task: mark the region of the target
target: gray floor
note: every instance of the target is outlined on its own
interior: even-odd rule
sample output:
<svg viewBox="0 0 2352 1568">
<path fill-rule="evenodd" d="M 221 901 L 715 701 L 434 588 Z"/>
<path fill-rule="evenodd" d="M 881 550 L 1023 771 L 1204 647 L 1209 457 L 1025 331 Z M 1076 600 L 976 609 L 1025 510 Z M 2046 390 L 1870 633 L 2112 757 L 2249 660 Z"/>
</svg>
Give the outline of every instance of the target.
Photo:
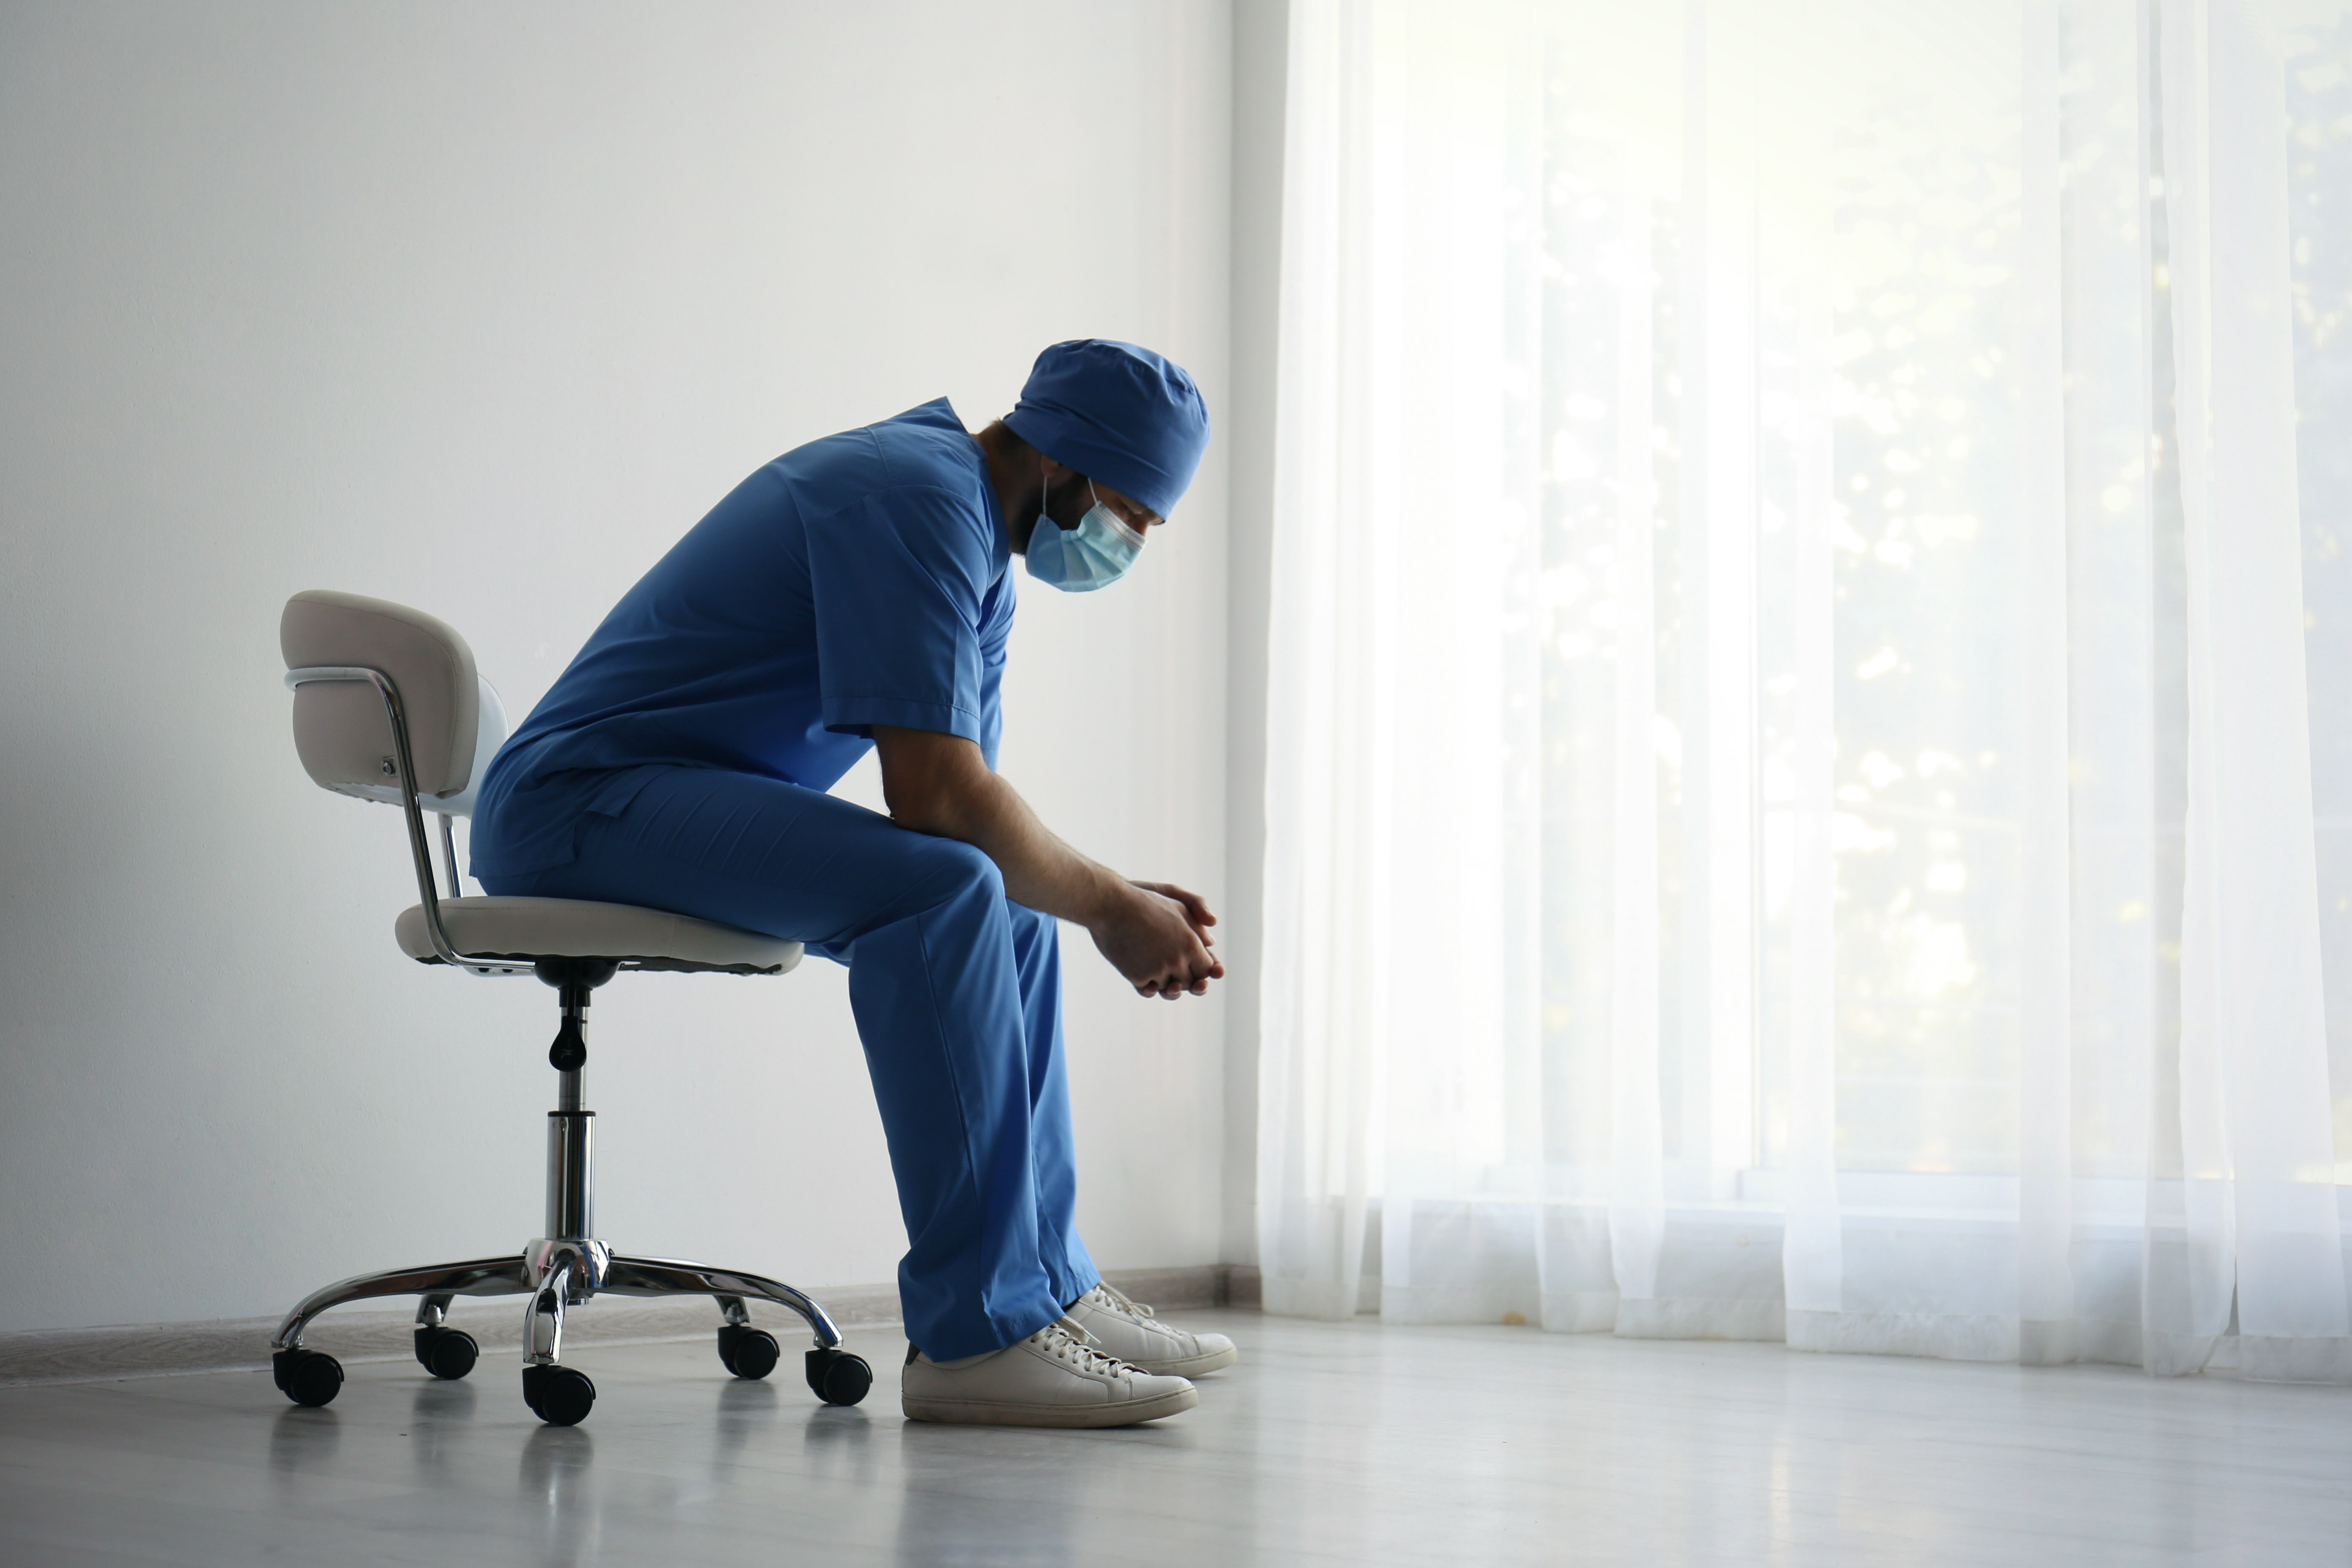
<svg viewBox="0 0 2352 1568">
<path fill-rule="evenodd" d="M 580 1356 L 601 1389 L 594 1415 L 578 1429 L 542 1428 L 520 1405 L 515 1357 L 489 1355 L 465 1384 L 436 1384 L 409 1363 L 355 1366 L 339 1401 L 321 1412 L 290 1407 L 259 1373 L 0 1391 L 0 1562 L 11 1567 L 128 1563 L 951 1564 L 1633 1563 L 1646 1564 L 2314 1563 L 2352 1562 L 2352 1390 L 2151 1379 L 2113 1368 L 2034 1369 L 1799 1354 L 1776 1346 L 1626 1342 L 1515 1329 L 1382 1329 L 1202 1311 L 1182 1316 L 1243 1341 L 1244 1364 L 1204 1383 L 1202 1408 L 1153 1427 L 1087 1435 L 950 1428 L 902 1422 L 893 1396 L 903 1341 L 884 1330 L 852 1336 L 882 1373 L 875 1396 L 852 1411 L 817 1407 L 788 1363 L 766 1384 L 730 1382 L 701 1343 L 603 1349 Z"/>
</svg>

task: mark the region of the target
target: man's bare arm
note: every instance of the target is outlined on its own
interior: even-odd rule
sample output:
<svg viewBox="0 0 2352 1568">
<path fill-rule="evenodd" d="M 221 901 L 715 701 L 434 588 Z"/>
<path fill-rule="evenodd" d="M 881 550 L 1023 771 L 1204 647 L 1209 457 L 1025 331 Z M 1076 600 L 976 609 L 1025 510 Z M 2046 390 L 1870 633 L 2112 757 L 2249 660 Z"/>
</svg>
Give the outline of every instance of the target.
<svg viewBox="0 0 2352 1568">
<path fill-rule="evenodd" d="M 971 844 L 991 856 L 1014 901 L 1087 927 L 1103 955 L 1143 994 L 1202 994 L 1223 969 L 1208 950 L 1214 917 L 1197 895 L 1170 885 L 1132 883 L 1075 850 L 1047 829 L 1012 785 L 989 768 L 977 745 L 956 735 L 877 725 L 875 735 L 889 815 L 900 826 Z"/>
</svg>

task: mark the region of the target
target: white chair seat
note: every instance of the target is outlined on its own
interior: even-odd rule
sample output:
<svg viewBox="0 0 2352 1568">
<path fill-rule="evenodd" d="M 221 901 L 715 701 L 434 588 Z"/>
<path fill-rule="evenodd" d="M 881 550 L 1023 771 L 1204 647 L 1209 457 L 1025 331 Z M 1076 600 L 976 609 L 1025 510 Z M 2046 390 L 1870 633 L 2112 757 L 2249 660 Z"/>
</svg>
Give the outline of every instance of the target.
<svg viewBox="0 0 2352 1568">
<path fill-rule="evenodd" d="M 802 945 L 736 928 L 649 908 L 595 901 L 504 896 L 444 899 L 438 902 L 445 933 L 459 954 L 517 958 L 582 957 L 615 959 L 649 969 L 779 974 L 794 967 L 802 958 Z M 410 907 L 398 917 L 394 934 L 403 951 L 415 960 L 436 962 L 422 905 Z"/>
</svg>

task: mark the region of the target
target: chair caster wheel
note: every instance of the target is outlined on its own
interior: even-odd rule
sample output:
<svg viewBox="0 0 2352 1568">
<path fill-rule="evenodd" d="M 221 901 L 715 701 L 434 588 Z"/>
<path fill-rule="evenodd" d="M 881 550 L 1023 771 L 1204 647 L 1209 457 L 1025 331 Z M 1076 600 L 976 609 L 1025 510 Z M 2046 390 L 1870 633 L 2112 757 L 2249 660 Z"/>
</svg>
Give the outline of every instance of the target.
<svg viewBox="0 0 2352 1568">
<path fill-rule="evenodd" d="M 576 1425 L 589 1415 L 596 1396 L 594 1385 L 587 1375 L 572 1368 L 558 1365 L 529 1364 L 523 1368 L 524 1396 L 531 1410 L 549 1425 L 562 1426 Z"/>
<path fill-rule="evenodd" d="M 331 1403 L 339 1393 L 343 1382 L 342 1369 L 334 1358 L 323 1352 L 298 1348 L 272 1352 L 273 1374 L 277 1386 L 298 1405 L 320 1408 Z"/>
<path fill-rule="evenodd" d="M 478 1353 L 478 1344 L 468 1333 L 444 1326 L 428 1326 L 415 1330 L 414 1345 L 416 1361 L 436 1379 L 456 1380 L 464 1378 L 475 1366 Z"/>
<path fill-rule="evenodd" d="M 865 1397 L 874 1382 L 870 1364 L 855 1353 L 837 1349 L 816 1348 L 806 1352 L 806 1379 L 813 1392 L 828 1405 L 854 1406 Z"/>
<path fill-rule="evenodd" d="M 778 1363 L 781 1354 L 779 1343 L 771 1334 L 752 1327 L 730 1324 L 718 1329 L 718 1352 L 724 1367 L 738 1378 L 755 1380 L 766 1378 Z"/>
</svg>

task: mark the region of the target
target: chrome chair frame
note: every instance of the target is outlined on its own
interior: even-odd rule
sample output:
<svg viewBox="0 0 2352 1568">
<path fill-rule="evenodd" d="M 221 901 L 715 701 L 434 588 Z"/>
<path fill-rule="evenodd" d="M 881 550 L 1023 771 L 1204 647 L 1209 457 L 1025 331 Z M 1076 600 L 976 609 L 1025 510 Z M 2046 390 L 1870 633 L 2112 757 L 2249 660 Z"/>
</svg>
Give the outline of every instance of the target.
<svg viewBox="0 0 2352 1568">
<path fill-rule="evenodd" d="M 440 1330 L 454 1297 L 528 1294 L 524 1341 L 527 1367 L 560 1365 L 564 1311 L 600 1293 L 640 1298 L 700 1294 L 713 1298 L 722 1315 L 721 1332 L 751 1327 L 747 1301 L 755 1298 L 789 1309 L 806 1323 L 817 1352 L 838 1351 L 844 1337 L 820 1304 L 792 1285 L 755 1274 L 686 1261 L 617 1254 L 593 1235 L 593 1112 L 584 1106 L 584 1015 L 590 992 L 618 970 L 647 967 L 627 959 L 540 958 L 457 952 L 443 922 L 404 702 L 387 673 L 367 667 L 320 666 L 291 669 L 284 679 L 289 690 L 313 681 L 365 682 L 381 697 L 394 742 L 400 793 L 425 926 L 438 962 L 479 976 L 535 974 L 562 993 L 563 1024 L 550 1055 L 559 1072 L 559 1107 L 548 1114 L 544 1231 L 518 1255 L 355 1275 L 310 1294 L 283 1318 L 270 1343 L 274 1357 L 299 1352 L 306 1328 L 328 1309 L 356 1300 L 405 1295 L 422 1297 L 415 1321 L 419 1333 Z M 440 836 L 451 898 L 462 897 L 450 816 L 442 813 Z"/>
</svg>

